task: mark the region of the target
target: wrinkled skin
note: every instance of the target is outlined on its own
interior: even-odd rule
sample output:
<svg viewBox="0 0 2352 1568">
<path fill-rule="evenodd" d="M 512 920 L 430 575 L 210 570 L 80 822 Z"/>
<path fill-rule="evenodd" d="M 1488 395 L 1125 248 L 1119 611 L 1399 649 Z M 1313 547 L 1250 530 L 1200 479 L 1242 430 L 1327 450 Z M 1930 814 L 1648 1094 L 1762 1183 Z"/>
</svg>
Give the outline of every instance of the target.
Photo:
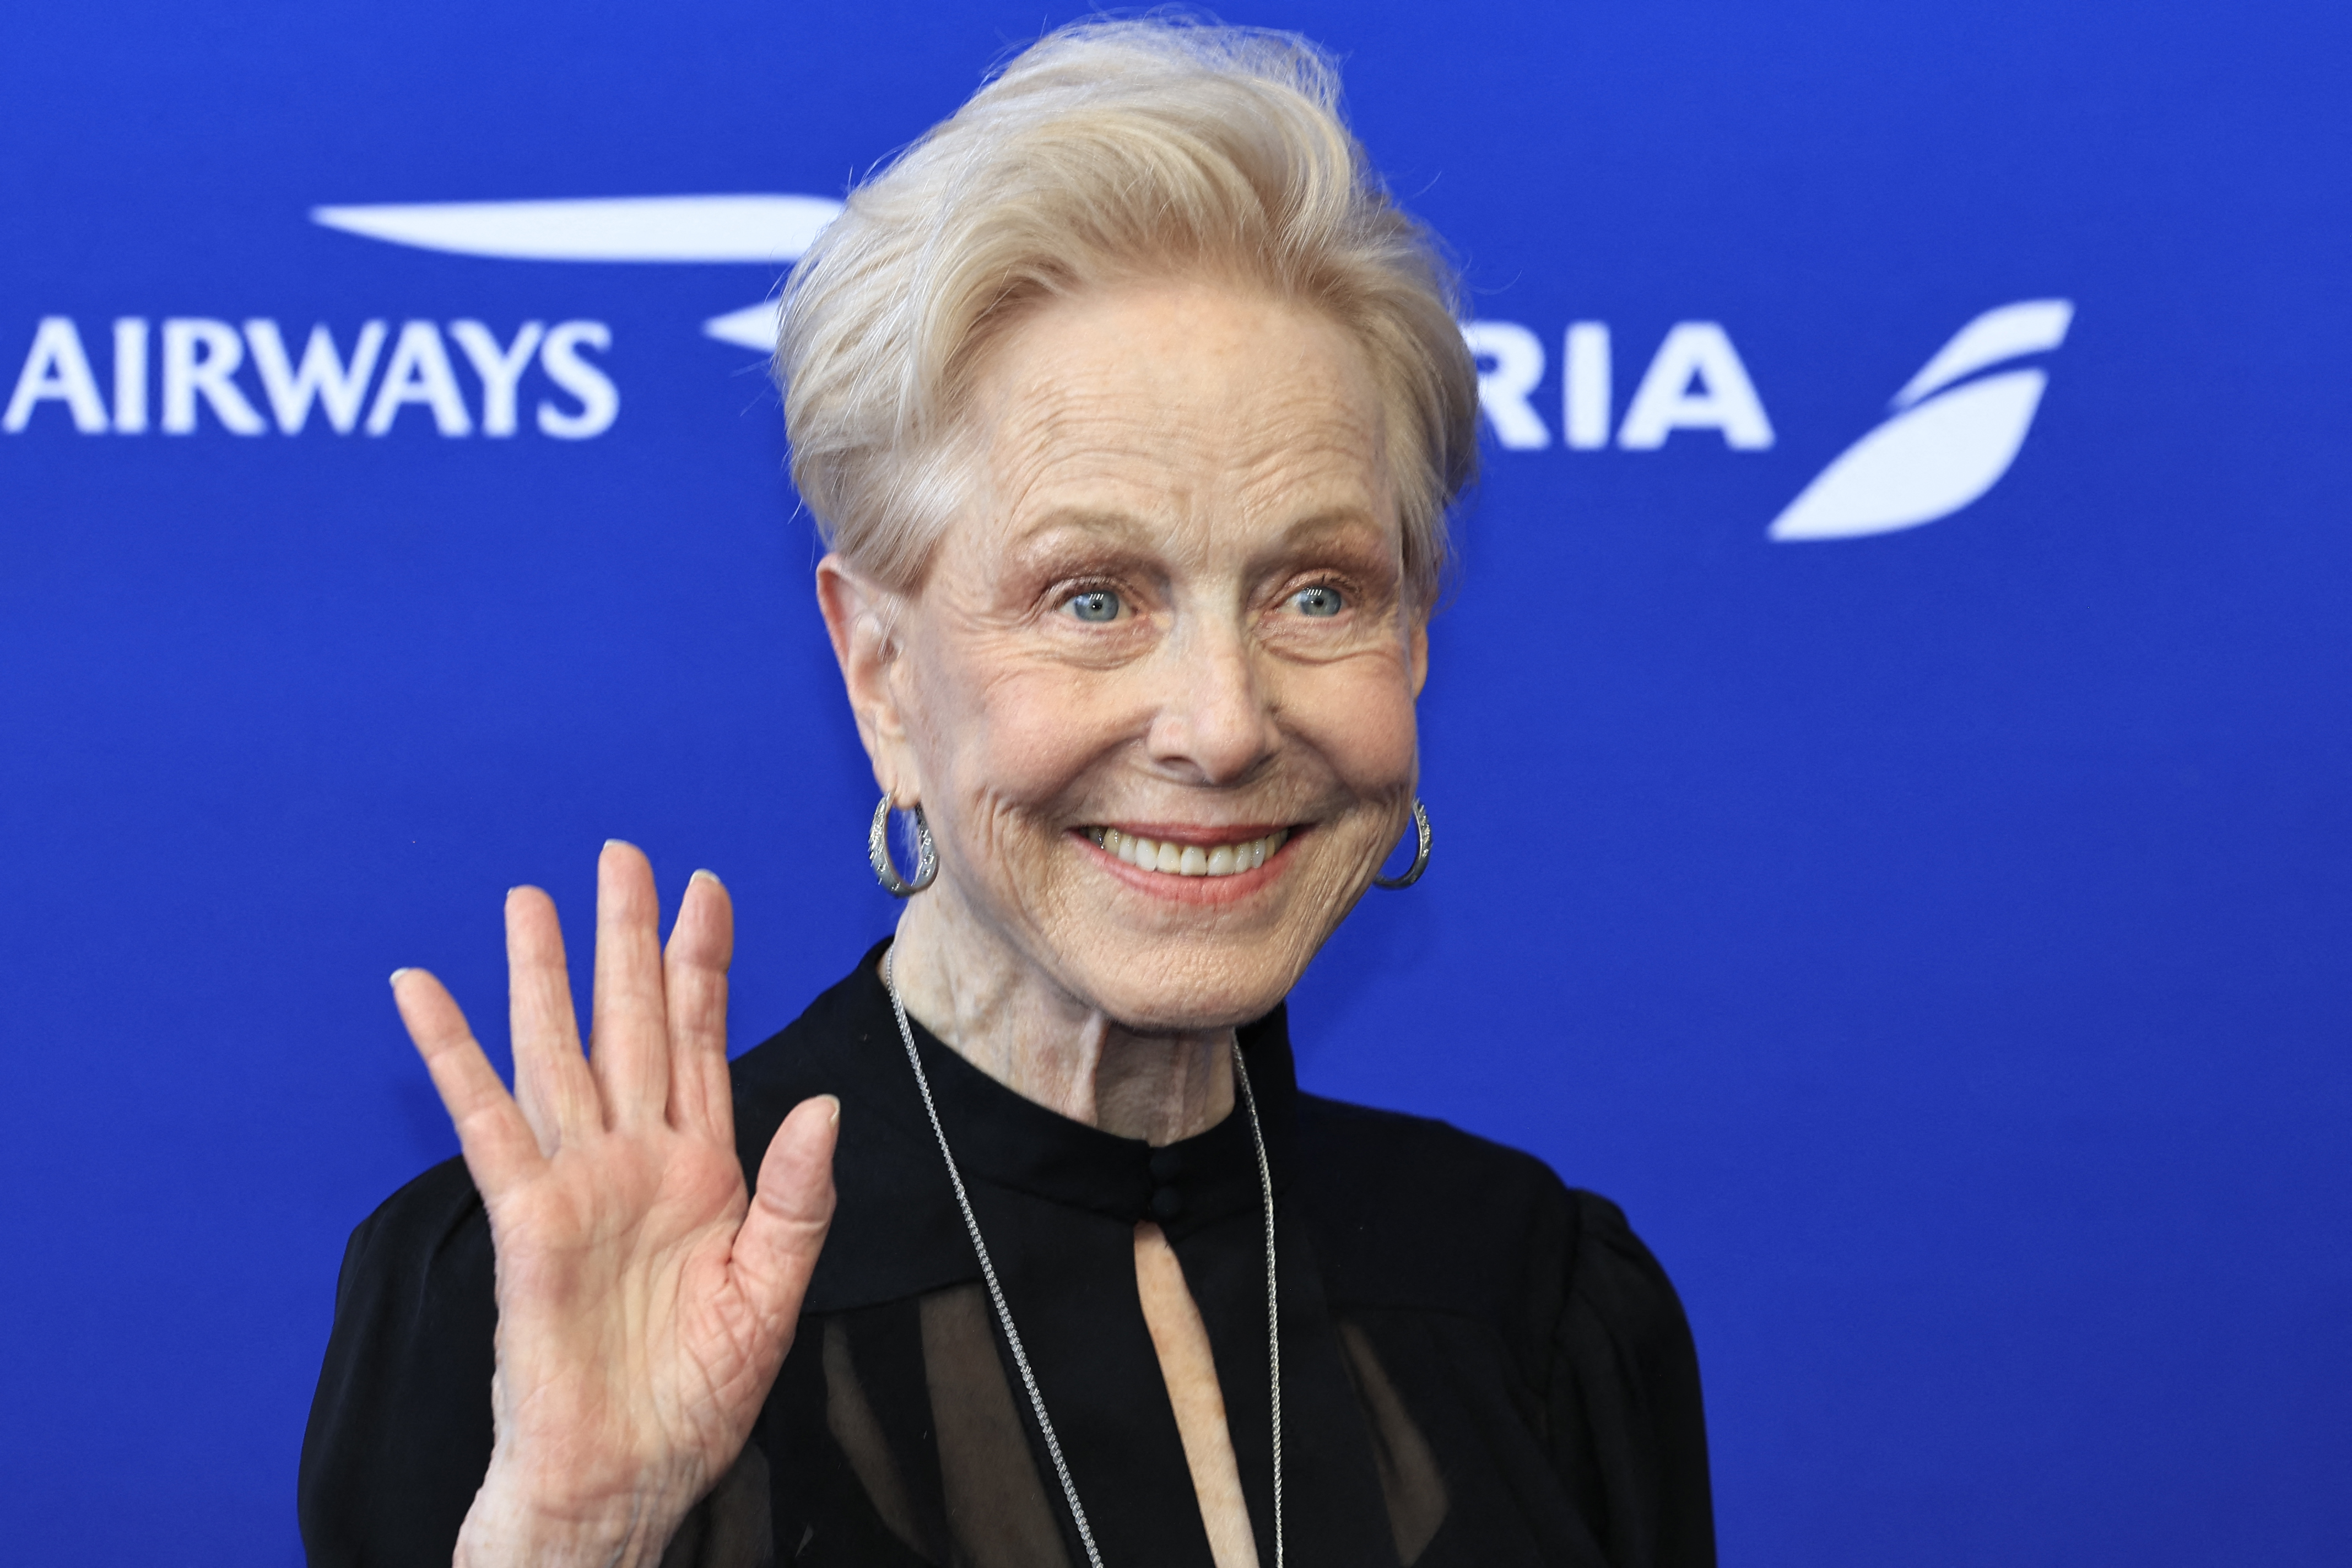
<svg viewBox="0 0 2352 1568">
<path fill-rule="evenodd" d="M 1166 1143 L 1203 1130 L 1233 1110 L 1232 1029 L 1272 1009 L 1354 902 L 1406 824 L 1417 766 L 1413 707 L 1426 669 L 1425 611 L 1408 594 L 1381 396 L 1362 348 L 1321 314 L 1225 285 L 1177 279 L 1136 284 L 1045 304 L 1003 331 L 978 367 L 969 423 L 972 482 L 915 589 L 898 592 L 832 555 L 819 564 L 818 594 L 877 781 L 902 806 L 923 805 L 940 850 L 938 882 L 908 903 L 893 950 L 894 978 L 913 1014 L 971 1061 L 1031 1099 L 1114 1132 Z M 649 871 L 635 849 L 613 845 L 601 862 L 593 1044 L 583 1061 L 573 1028 L 552 904 L 532 889 L 508 901 L 518 1089 L 509 1098 L 439 983 L 416 970 L 394 977 L 399 1005 L 456 1122 L 494 1228 L 499 1312 L 494 1461 L 460 1539 L 459 1562 L 636 1563 L 656 1560 L 683 1514 L 737 1457 L 782 1359 L 833 1207 L 829 1166 L 839 1106 L 804 1103 L 777 1132 L 749 1204 L 732 1149 L 723 1046 L 730 911 L 717 879 L 697 876 L 663 955 Z M 1138 1291 L 1161 1361 L 1219 1568 L 1257 1563 L 1201 1318 L 1166 1241 L 1148 1224 L 1136 1234 Z M 1283 831 L 1281 848 L 1254 870 L 1218 879 L 1139 870 L 1094 841 L 1103 827 L 1205 850 Z"/>
<path fill-rule="evenodd" d="M 769 1145 L 752 1203 L 734 1148 L 724 1025 L 732 908 L 717 878 L 698 872 L 686 894 L 666 953 L 658 942 L 653 876 L 641 852 L 614 842 L 601 856 L 592 1047 L 583 1058 L 553 903 L 538 889 L 515 889 L 506 902 L 516 1094 L 509 1097 L 438 980 L 414 968 L 394 975 L 394 998 L 450 1114 L 488 1215 L 497 1258 L 498 1321 L 491 1467 L 460 1533 L 457 1563 L 646 1563 L 656 1560 L 680 1520 L 739 1454 L 783 1357 L 834 1207 L 830 1163 L 840 1109 L 828 1096 L 797 1106 Z"/>
<path fill-rule="evenodd" d="M 939 884 L 910 902 L 900 929 L 900 982 L 916 1013 L 992 1071 L 1026 1062 L 1057 1076 L 1037 1097 L 1090 1119 L 1129 1073 L 1058 1037 L 1091 1023 L 1132 1042 L 1214 1038 L 1273 1008 L 1366 885 L 1407 820 L 1416 766 L 1413 704 L 1426 667 L 1423 617 L 1407 595 L 1380 398 L 1363 352 L 1339 326 L 1299 308 L 1206 284 L 1160 283 L 1056 302 L 998 342 L 976 385 L 977 416 L 989 432 L 980 484 L 911 601 L 865 580 L 837 556 L 820 565 L 820 592 L 876 775 L 901 805 L 922 804 L 941 855 Z M 1108 826 L 1205 842 L 1280 827 L 1292 833 L 1276 861 L 1249 878 L 1192 879 L 1132 874 L 1082 831 Z M 1123 1131 L 1178 1137 L 1150 1111 Z"/>
</svg>

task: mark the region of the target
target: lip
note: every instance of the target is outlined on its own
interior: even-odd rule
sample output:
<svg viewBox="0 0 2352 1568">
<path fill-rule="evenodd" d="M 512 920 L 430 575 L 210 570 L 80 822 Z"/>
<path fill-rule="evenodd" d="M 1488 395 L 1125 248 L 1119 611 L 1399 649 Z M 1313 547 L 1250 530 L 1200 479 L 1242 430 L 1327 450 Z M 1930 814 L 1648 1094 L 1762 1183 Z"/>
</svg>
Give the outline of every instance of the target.
<svg viewBox="0 0 2352 1568">
<path fill-rule="evenodd" d="M 1117 821 L 1089 824 L 1093 826 L 1115 828 L 1123 835 L 1207 849 L 1251 841 L 1281 831 L 1296 833 L 1300 830 L 1297 825 L 1276 822 L 1255 824 L 1206 826 L 1195 824 Z"/>
<path fill-rule="evenodd" d="M 1287 837 L 1265 863 L 1248 871 L 1218 877 L 1190 877 L 1139 869 L 1095 843 L 1084 829 L 1072 829 L 1067 837 L 1114 878 L 1140 893 L 1169 903 L 1205 906 L 1236 903 L 1267 888 L 1286 870 L 1294 846 L 1313 831 L 1308 825 L 1249 825 L 1234 827 L 1192 825 L 1113 822 L 1091 826 L 1115 826 L 1118 831 L 1202 848 L 1247 841 L 1286 828 Z"/>
</svg>

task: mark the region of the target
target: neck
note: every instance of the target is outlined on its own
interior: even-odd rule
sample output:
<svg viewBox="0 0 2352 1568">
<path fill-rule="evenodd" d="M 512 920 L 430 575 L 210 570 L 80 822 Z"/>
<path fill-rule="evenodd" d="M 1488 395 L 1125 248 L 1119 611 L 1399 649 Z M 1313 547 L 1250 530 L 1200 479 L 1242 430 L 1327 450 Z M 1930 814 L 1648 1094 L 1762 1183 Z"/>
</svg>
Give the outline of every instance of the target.
<svg viewBox="0 0 2352 1568">
<path fill-rule="evenodd" d="M 902 915 L 891 952 L 892 979 L 909 1015 L 971 1064 L 1029 1100 L 1105 1131 L 1160 1145 L 1189 1138 L 1221 1121 L 1234 1106 L 1231 1028 L 1190 1032 L 1143 1032 L 1126 1027 L 1055 979 L 959 900 L 943 876 Z"/>
</svg>

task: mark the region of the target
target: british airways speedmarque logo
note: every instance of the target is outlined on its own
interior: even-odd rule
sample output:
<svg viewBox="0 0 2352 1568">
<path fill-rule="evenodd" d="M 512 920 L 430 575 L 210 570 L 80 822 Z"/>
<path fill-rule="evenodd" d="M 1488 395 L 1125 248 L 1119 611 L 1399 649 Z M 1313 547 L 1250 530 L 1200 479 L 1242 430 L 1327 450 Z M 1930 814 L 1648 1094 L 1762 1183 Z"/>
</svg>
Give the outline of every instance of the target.
<svg viewBox="0 0 2352 1568">
<path fill-rule="evenodd" d="M 796 260 L 843 206 L 836 200 L 803 195 L 746 194 L 498 202 L 326 206 L 312 209 L 312 220 L 327 226 L 383 241 L 449 253 L 522 260 L 576 262 L 761 263 L 779 268 Z M 705 321 L 708 336 L 771 353 L 775 343 L 775 303 L 772 299 Z"/>
<path fill-rule="evenodd" d="M 520 386 L 533 370 L 560 397 L 536 401 L 530 422 L 541 434 L 575 441 L 602 434 L 618 416 L 620 390 L 590 355 L 611 349 L 611 331 L 603 321 L 520 322 L 504 338 L 481 321 L 362 322 L 346 357 L 327 324 L 313 324 L 297 356 L 276 321 L 173 318 L 162 322 L 159 426 L 167 434 L 194 434 L 205 415 L 232 434 L 300 433 L 315 411 L 336 434 L 385 435 L 410 407 L 428 415 L 440 436 L 513 436 L 520 427 Z M 1894 397 L 1890 417 L 1839 454 L 1769 524 L 1766 536 L 1779 542 L 1842 540 L 1910 529 L 1953 515 L 1984 496 L 2007 472 L 2026 440 L 2048 383 L 2046 371 L 2012 363 L 2061 346 L 2074 314 L 2071 301 L 2045 298 L 2000 306 L 1967 323 Z M 693 263 L 789 267 L 842 210 L 839 201 L 808 195 L 750 194 L 319 206 L 309 215 L 317 225 L 371 240 L 451 254 L 546 263 Z M 1615 399 L 1615 351 L 1609 323 L 1580 320 L 1562 333 L 1558 444 L 1570 451 L 1659 452 L 1674 437 L 1718 438 L 1733 453 L 1771 450 L 1778 437 L 1754 379 L 1722 322 L 1676 321 L 1655 347 L 1620 413 Z M 43 405 L 55 402 L 82 434 L 140 434 L 150 428 L 151 323 L 133 315 L 112 321 L 111 398 L 104 395 L 79 328 L 69 317 L 42 319 L 0 423 L 0 433 L 22 433 Z M 1481 410 L 1505 453 L 1539 451 L 1555 446 L 1555 432 L 1535 402 L 1549 370 L 1546 340 L 1520 322 L 1479 319 L 1463 327 L 1478 365 Z M 775 347 L 777 300 L 770 297 L 699 323 L 707 337 L 764 353 Z M 469 404 L 454 365 L 469 367 L 477 394 Z"/>
</svg>

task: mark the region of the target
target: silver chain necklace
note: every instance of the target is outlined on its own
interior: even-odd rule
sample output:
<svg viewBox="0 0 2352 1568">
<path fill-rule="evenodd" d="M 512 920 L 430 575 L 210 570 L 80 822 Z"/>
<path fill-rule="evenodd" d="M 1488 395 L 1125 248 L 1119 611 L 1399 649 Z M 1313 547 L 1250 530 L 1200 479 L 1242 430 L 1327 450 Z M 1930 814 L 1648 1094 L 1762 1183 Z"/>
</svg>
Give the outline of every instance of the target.
<svg viewBox="0 0 2352 1568">
<path fill-rule="evenodd" d="M 903 1043 L 992 1304 L 1033 1409 L 1090 1568 L 1105 1568 L 1021 1339 L 1015 1327 L 938 1112 L 893 974 L 894 948 L 884 955 L 883 974 Z M 1269 1358 L 1271 1383 L 1275 1568 L 1284 1568 L 1282 1405 L 1274 1202 L 1269 1163 L 1246 1065 L 1236 1039 L 1232 1046 L 1233 1066 L 1250 1122 L 1264 1200 Z"/>
</svg>

